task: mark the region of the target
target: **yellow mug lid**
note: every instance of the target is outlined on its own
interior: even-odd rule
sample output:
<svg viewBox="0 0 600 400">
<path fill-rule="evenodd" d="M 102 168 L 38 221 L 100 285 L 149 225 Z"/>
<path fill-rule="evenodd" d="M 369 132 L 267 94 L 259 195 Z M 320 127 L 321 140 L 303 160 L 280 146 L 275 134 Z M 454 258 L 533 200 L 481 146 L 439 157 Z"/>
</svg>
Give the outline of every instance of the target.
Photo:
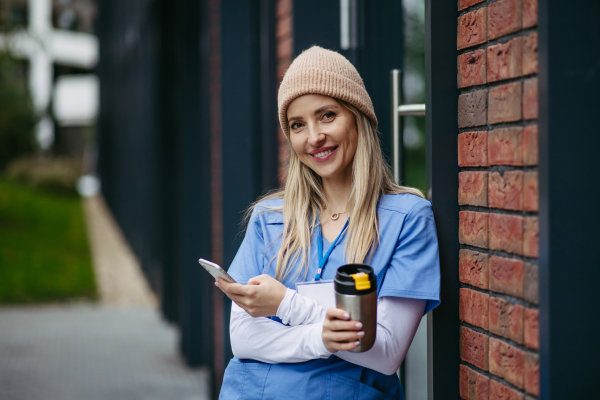
<svg viewBox="0 0 600 400">
<path fill-rule="evenodd" d="M 371 288 L 371 284 L 369 279 L 369 275 L 363 272 L 359 272 L 357 273 L 349 275 L 354 279 L 355 283 L 355 286 L 357 290 L 366 290 Z"/>
</svg>

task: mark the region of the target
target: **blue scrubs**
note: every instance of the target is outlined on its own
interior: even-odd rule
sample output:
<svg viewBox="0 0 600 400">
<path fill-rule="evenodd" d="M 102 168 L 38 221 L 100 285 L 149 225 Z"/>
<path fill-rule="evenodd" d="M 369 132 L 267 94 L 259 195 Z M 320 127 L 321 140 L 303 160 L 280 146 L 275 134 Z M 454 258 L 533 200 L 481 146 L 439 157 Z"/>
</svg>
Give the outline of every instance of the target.
<svg viewBox="0 0 600 400">
<path fill-rule="evenodd" d="M 300 363 L 270 364 L 249 360 L 232 359 L 226 369 L 220 396 L 221 400 L 240 399 L 381 399 L 405 399 L 397 374 L 388 376 L 367 368 L 356 365 L 333 355 L 326 359 L 318 359 Z M 373 267 L 377 278 L 378 297 L 391 296 L 427 300 L 425 314 L 439 304 L 440 277 L 438 247 L 435 224 L 430 202 L 410 194 L 382 195 L 377 208 L 380 237 L 380 243 L 368 264 Z M 282 205 L 283 199 L 262 201 L 254 210 L 244 239 L 228 272 L 237 282 L 244 284 L 251 278 L 262 274 L 275 275 L 277 253 L 280 248 L 283 229 L 283 214 L 265 209 Z M 282 283 L 293 290 L 297 281 L 313 280 L 318 268 L 318 235 L 316 230 L 311 239 L 308 275 L 291 273 Z M 345 259 L 345 247 L 347 232 L 343 232 L 324 266 L 322 280 L 334 279 L 337 268 L 347 263 Z M 323 249 L 331 245 L 324 241 Z"/>
</svg>

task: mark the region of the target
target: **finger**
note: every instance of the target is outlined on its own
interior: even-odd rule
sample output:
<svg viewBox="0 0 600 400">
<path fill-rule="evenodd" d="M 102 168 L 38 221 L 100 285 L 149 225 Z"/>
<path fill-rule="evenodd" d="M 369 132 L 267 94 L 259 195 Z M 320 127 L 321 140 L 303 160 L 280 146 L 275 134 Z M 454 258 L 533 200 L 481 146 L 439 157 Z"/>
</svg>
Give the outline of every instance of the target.
<svg viewBox="0 0 600 400">
<path fill-rule="evenodd" d="M 219 287 L 223 290 L 228 294 L 247 295 L 248 293 L 248 289 L 246 285 L 244 285 L 236 283 L 231 283 L 227 281 L 222 278 L 219 278 Z"/>
<path fill-rule="evenodd" d="M 327 325 L 326 328 L 332 331 L 357 331 L 363 328 L 363 324 L 359 321 L 345 321 L 337 319 L 333 320 L 327 321 Z"/>
<path fill-rule="evenodd" d="M 339 308 L 333 307 L 331 307 L 327 309 L 326 314 L 327 318 L 331 320 L 335 319 L 348 320 L 349 320 L 350 316 L 351 315 L 347 312 Z"/>
<path fill-rule="evenodd" d="M 338 343 L 336 342 L 331 344 L 331 348 L 332 347 L 338 351 L 349 351 L 354 349 L 359 346 L 360 342 L 358 341 L 353 341 L 355 342 L 342 343 Z"/>
<path fill-rule="evenodd" d="M 358 331 L 360 332 L 352 331 L 331 331 L 325 336 L 332 342 L 344 342 L 355 341 L 360 338 L 364 337 L 364 331 Z"/>
<path fill-rule="evenodd" d="M 231 284 L 232 283 L 220 277 L 218 278 L 217 278 L 215 282 L 216 286 L 223 290 L 227 291 L 229 287 Z"/>
<path fill-rule="evenodd" d="M 248 281 L 248 285 L 259 285 L 263 283 L 262 275 L 260 276 L 254 277 L 252 278 Z"/>
</svg>

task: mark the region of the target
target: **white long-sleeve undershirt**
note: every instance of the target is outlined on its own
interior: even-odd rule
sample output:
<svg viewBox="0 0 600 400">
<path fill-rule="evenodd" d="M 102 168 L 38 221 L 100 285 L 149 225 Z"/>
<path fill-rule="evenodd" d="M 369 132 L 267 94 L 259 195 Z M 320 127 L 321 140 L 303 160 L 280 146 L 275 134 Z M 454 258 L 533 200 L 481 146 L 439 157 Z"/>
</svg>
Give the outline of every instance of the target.
<svg viewBox="0 0 600 400">
<path fill-rule="evenodd" d="M 314 300 L 299 294 L 289 288 L 277 312 L 277 316 L 288 326 L 264 317 L 254 318 L 236 304 L 232 304 L 230 327 L 230 335 L 233 354 L 240 359 L 251 359 L 268 363 L 291 363 L 302 362 L 320 358 L 328 358 L 332 353 L 325 348 L 322 339 L 322 330 L 326 309 L 318 305 Z M 347 361 L 389 375 L 397 371 L 411 343 L 425 309 L 426 300 L 393 297 L 383 297 L 378 299 L 377 308 L 377 327 L 376 340 L 372 348 L 366 352 L 358 353 L 339 351 L 335 355 Z"/>
</svg>

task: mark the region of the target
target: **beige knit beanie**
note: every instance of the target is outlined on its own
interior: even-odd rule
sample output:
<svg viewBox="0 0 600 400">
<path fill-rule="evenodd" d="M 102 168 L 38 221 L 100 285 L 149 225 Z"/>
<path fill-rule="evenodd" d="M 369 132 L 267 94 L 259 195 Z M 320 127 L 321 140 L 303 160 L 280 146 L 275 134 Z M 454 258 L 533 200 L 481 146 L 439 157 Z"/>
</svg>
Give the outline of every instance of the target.
<svg viewBox="0 0 600 400">
<path fill-rule="evenodd" d="M 278 96 L 279 119 L 283 131 L 288 137 L 287 110 L 288 106 L 294 99 L 307 94 L 320 94 L 342 100 L 353 105 L 361 111 L 377 126 L 377 120 L 371 100 L 365 88 L 363 81 L 355 67 L 341 54 L 314 45 L 296 57 L 286 72 L 280 86 Z"/>
</svg>

